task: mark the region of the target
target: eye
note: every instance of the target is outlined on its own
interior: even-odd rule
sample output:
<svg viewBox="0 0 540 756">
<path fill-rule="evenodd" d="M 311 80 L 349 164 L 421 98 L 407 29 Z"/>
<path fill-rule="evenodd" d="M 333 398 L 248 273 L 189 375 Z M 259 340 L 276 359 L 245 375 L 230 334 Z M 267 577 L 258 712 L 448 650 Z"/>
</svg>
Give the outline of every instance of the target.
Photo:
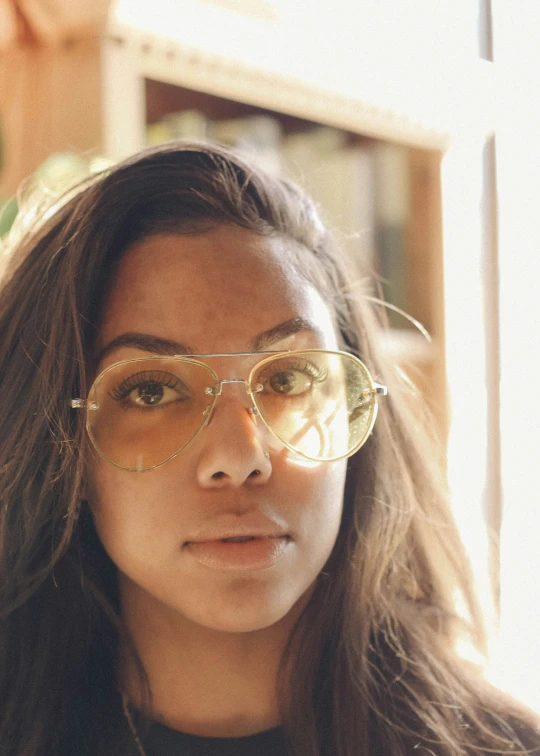
<svg viewBox="0 0 540 756">
<path fill-rule="evenodd" d="M 313 381 L 311 377 L 305 373 L 299 370 L 284 370 L 271 375 L 267 382 L 272 391 L 277 394 L 286 395 L 300 395 L 310 390 Z"/>
<path fill-rule="evenodd" d="M 129 399 L 137 404 L 149 406 L 161 403 L 166 403 L 167 399 L 174 400 L 175 396 L 173 391 L 162 384 L 155 381 L 139 385 L 135 390 L 130 393 Z M 168 396 L 172 393 L 172 397 Z"/>
<path fill-rule="evenodd" d="M 305 360 L 285 361 L 281 360 L 276 364 L 267 364 L 257 379 L 267 394 L 293 397 L 294 396 L 301 396 L 313 390 L 315 384 L 324 381 L 327 376 L 327 372 L 311 362 Z"/>
<path fill-rule="evenodd" d="M 127 407 L 136 405 L 142 408 L 162 407 L 172 402 L 187 399 L 189 395 L 185 384 L 175 375 L 165 372 L 160 372 L 153 374 L 146 371 L 126 378 L 108 393 L 114 400 L 123 404 Z"/>
</svg>

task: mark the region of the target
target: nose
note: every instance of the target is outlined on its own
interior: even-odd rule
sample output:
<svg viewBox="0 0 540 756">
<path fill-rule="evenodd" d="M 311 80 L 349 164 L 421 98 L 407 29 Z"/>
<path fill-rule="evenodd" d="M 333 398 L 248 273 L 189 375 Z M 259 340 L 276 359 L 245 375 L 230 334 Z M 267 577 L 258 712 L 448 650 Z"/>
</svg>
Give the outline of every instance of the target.
<svg viewBox="0 0 540 756">
<path fill-rule="evenodd" d="M 240 486 L 244 484 L 260 485 L 267 482 L 272 472 L 272 466 L 265 442 L 267 431 L 250 411 L 251 407 L 249 402 L 238 397 L 226 397 L 222 395 L 218 399 L 208 423 L 198 436 L 201 447 L 197 465 L 197 476 L 199 485 L 208 488 L 232 486 Z"/>
</svg>

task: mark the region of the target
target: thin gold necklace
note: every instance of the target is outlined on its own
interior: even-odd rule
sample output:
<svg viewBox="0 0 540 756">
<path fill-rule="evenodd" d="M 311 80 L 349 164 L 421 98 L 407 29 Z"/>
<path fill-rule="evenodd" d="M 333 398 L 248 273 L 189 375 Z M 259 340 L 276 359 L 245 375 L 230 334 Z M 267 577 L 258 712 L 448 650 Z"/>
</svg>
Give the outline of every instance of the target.
<svg viewBox="0 0 540 756">
<path fill-rule="evenodd" d="M 122 699 L 123 711 L 127 721 L 135 742 L 139 750 L 140 756 L 147 756 L 137 732 L 134 722 L 129 711 L 129 706 L 127 697 L 123 692 Z"/>
</svg>

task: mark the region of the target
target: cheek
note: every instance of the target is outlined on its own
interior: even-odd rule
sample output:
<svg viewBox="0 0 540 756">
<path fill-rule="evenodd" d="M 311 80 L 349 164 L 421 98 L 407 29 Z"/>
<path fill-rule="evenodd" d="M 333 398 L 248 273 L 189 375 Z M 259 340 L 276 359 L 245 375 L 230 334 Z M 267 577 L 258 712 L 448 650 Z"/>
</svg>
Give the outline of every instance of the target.
<svg viewBox="0 0 540 756">
<path fill-rule="evenodd" d="M 130 562 L 134 558 L 143 562 L 151 559 L 150 549 L 155 537 L 164 538 L 162 523 L 167 517 L 163 502 L 168 500 L 172 504 L 170 497 L 166 497 L 166 482 L 159 475 L 143 473 L 128 473 L 100 460 L 93 463 L 87 470 L 87 494 L 97 533 L 111 559 L 120 567 L 127 558 Z"/>
<path fill-rule="evenodd" d="M 301 513 L 301 519 L 298 523 L 300 541 L 304 548 L 308 550 L 315 561 L 324 563 L 332 551 L 340 526 L 343 508 L 343 499 L 346 470 L 346 460 L 322 465 L 312 470 L 305 469 L 297 477 L 292 486 L 292 500 L 298 500 L 302 502 Z"/>
</svg>

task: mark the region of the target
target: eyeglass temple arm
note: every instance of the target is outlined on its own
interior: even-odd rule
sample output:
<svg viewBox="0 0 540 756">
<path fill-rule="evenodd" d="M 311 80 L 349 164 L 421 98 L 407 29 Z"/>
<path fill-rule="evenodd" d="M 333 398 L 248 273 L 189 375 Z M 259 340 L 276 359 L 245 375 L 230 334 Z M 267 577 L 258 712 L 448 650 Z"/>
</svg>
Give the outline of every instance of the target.
<svg viewBox="0 0 540 756">
<path fill-rule="evenodd" d="M 90 410 L 94 410 L 98 409 L 98 404 L 94 401 L 88 401 L 80 398 L 76 398 L 71 400 L 70 404 L 71 408 L 86 408 Z"/>
<path fill-rule="evenodd" d="M 381 384 L 373 383 L 373 389 L 367 389 L 362 393 L 362 397 L 359 403 L 349 412 L 349 422 L 352 422 L 363 415 L 371 404 L 372 397 L 376 395 L 386 396 L 388 392 L 387 387 Z"/>
</svg>

